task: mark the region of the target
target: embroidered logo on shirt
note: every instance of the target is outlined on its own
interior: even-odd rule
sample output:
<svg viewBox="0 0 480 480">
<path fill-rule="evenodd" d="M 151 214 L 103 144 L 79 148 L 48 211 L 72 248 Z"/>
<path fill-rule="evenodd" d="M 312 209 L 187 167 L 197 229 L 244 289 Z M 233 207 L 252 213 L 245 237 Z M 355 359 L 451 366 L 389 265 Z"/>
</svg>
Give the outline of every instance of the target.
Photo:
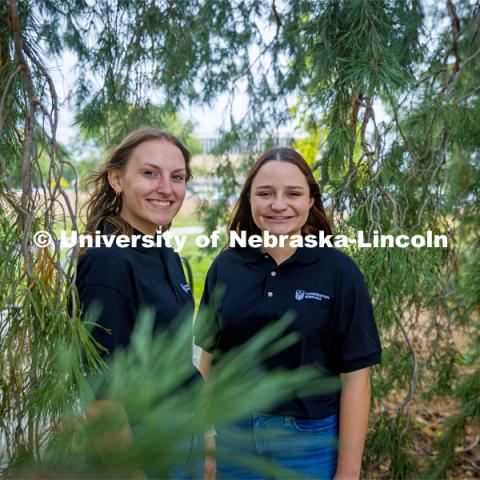
<svg viewBox="0 0 480 480">
<path fill-rule="evenodd" d="M 330 300 L 330 296 L 326 295 L 316 292 L 307 292 L 303 290 L 296 290 L 295 294 L 295 298 L 297 301 L 301 301 L 305 299 L 310 299 L 319 301 Z"/>
<path fill-rule="evenodd" d="M 296 300 L 300 301 L 304 299 L 305 295 L 305 291 L 303 290 L 296 290 L 295 297 Z"/>
<path fill-rule="evenodd" d="M 187 284 L 183 284 L 181 283 L 180 285 L 183 291 L 188 294 L 189 293 L 191 292 L 191 287 Z"/>
</svg>

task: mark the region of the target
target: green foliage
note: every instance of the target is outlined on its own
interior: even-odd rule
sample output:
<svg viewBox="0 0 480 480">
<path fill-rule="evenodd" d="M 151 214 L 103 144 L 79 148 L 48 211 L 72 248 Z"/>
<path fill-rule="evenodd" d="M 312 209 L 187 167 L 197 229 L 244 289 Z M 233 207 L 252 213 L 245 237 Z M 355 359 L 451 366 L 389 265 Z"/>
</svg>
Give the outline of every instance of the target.
<svg viewBox="0 0 480 480">
<path fill-rule="evenodd" d="M 239 171 L 227 156 L 220 161 L 215 170 L 215 176 L 220 182 L 220 199 L 212 204 L 210 201 L 206 200 L 201 203 L 199 211 L 208 232 L 215 230 L 220 225 L 225 225 L 228 221 L 230 207 L 232 198 L 236 193 L 239 187 L 238 177 Z"/>
<path fill-rule="evenodd" d="M 418 478 L 419 470 L 418 462 L 411 450 L 413 443 L 413 429 L 408 416 L 402 413 L 392 418 L 385 412 L 372 419 L 372 427 L 368 436 L 365 451 L 365 458 L 364 460 L 367 465 L 375 462 L 382 463 L 386 461 L 389 463 L 389 478 L 401 479 L 412 478 Z"/>
<path fill-rule="evenodd" d="M 296 139 L 293 143 L 293 148 L 300 152 L 303 157 L 314 170 L 319 166 L 317 162 L 318 160 L 318 154 L 321 147 L 326 136 L 326 129 L 319 126 L 318 122 L 314 117 L 310 117 L 305 113 L 303 111 L 299 118 L 300 125 L 304 128 L 307 134 L 306 138 Z M 296 109 L 293 109 L 292 115 L 296 115 L 297 113 Z"/>
<path fill-rule="evenodd" d="M 52 433 L 54 424 L 59 421 L 75 400 L 78 386 L 85 382 L 83 361 L 94 366 L 100 364 L 98 354 L 84 325 L 77 319 L 72 319 L 69 306 L 75 301 L 74 294 L 66 279 L 61 277 L 57 269 L 58 261 L 48 249 L 35 251 L 33 258 L 34 266 L 31 279 L 25 270 L 21 249 L 23 234 L 20 228 L 12 221 L 11 208 L 0 198 L 3 207 L 0 211 L 0 235 L 2 239 L 0 251 L 0 306 L 0 350 L 2 354 L 0 365 L 1 391 L 0 402 L 1 442 L 7 447 L 1 451 L 0 461 L 3 466 L 14 464 L 24 456 L 37 455 Z M 65 365 L 62 353 L 65 344 L 69 344 L 69 354 L 74 360 Z"/>
<path fill-rule="evenodd" d="M 444 478 L 447 472 L 454 468 L 456 460 L 456 449 L 461 440 L 464 438 L 467 422 L 470 422 L 478 426 L 480 418 L 480 369 L 477 368 L 463 380 L 456 391 L 456 397 L 461 401 L 461 408 L 459 412 L 447 420 L 444 431 L 438 443 L 439 454 L 435 460 L 430 466 L 429 477 L 433 479 Z M 477 348 L 477 362 L 479 357 Z"/>
<path fill-rule="evenodd" d="M 456 457 L 455 453 L 455 449 L 460 439 L 464 436 L 465 430 L 465 424 L 464 417 L 460 415 L 449 418 L 447 427 L 447 433 L 442 436 L 438 443 L 441 453 L 436 459 L 434 463 L 432 463 L 428 478 L 435 479 L 445 478 L 447 471 L 455 466 Z"/>
<path fill-rule="evenodd" d="M 114 145 L 118 144 L 125 135 L 142 125 L 149 125 L 174 134 L 184 141 L 193 154 L 201 153 L 201 145 L 193 136 L 193 124 L 189 122 L 181 122 L 176 113 L 164 108 L 158 107 L 147 101 L 140 104 L 121 103 L 117 102 L 114 109 L 108 112 L 108 118 L 106 123 L 102 111 L 97 111 L 98 105 L 94 103 L 78 113 L 76 121 L 82 126 L 83 141 L 93 140 L 95 145 L 102 150 L 107 149 Z"/>
<path fill-rule="evenodd" d="M 479 304 L 479 233 L 480 123 L 478 33 L 478 5 L 465 0 L 435 4 L 409 0 L 345 0 L 270 2 L 255 0 L 240 2 L 199 0 L 168 3 L 124 0 L 15 2 L 0 4 L 0 184 L 2 241 L 0 247 L 2 272 L 0 312 L 9 319 L 2 323 L 1 412 L 9 420 L 29 411 L 26 429 L 20 424 L 19 435 L 7 437 L 7 459 L 34 451 L 35 425 L 49 409 L 59 411 L 30 375 L 32 371 L 53 391 L 53 354 L 41 341 L 42 335 L 52 335 L 49 346 L 73 337 L 88 345 L 88 335 L 74 322 L 67 327 L 65 309 L 74 262 L 74 255 L 62 270 L 60 251 L 52 254 L 53 273 L 44 284 L 39 274 L 48 262 L 25 243 L 36 229 L 44 228 L 55 233 L 56 221 L 75 223 L 75 204 L 69 205 L 58 183 L 62 176 L 74 183 L 73 171 L 63 150 L 56 141 L 56 96 L 48 75 L 47 61 L 68 48 L 77 58 L 78 75 L 72 94 L 81 131 L 101 149 L 107 148 L 126 131 L 146 122 L 178 133 L 195 152 L 191 126 L 175 116 L 180 106 L 213 103 L 219 94 L 228 94 L 229 104 L 215 174 L 216 198 L 204 204 L 201 211 L 208 231 L 226 222 L 246 170 L 257 155 L 258 139 L 267 137 L 274 143 L 280 125 L 296 119 L 308 135 L 295 144 L 314 166 L 337 234 L 362 229 L 369 238 L 375 230 L 384 234 L 447 233 L 448 248 L 349 250 L 366 276 L 385 348 L 383 367 L 374 371 L 375 406 L 385 406 L 372 425 L 364 467 L 373 469 L 387 459 L 393 477 L 412 478 L 427 473 L 412 460 L 412 444 L 420 441 L 408 415 L 418 399 L 457 398 L 460 406 L 440 441 L 441 459 L 431 476 L 441 476 L 454 466 L 455 449 L 464 434 L 464 426 L 478 418 L 478 375 L 474 366 L 478 358 Z M 248 96 L 246 113 L 240 120 L 231 114 L 233 99 L 239 91 Z M 223 153 L 238 145 L 247 146 L 240 165 Z M 96 153 L 80 162 L 79 171 L 91 169 Z M 12 391 L 22 398 L 20 407 L 12 401 Z M 37 400 L 44 410 L 31 410 Z M 36 195 L 33 186 L 41 187 L 43 195 Z M 22 357 L 30 367 L 25 372 Z M 4 365 L 15 365 L 13 373 Z"/>
<path fill-rule="evenodd" d="M 271 326 L 243 347 L 228 355 L 215 365 L 215 373 L 207 385 L 198 378 L 188 384 L 195 367 L 187 360 L 191 346 L 191 319 L 183 319 L 175 329 L 152 335 L 153 317 L 146 311 L 138 319 L 129 349 L 117 353 L 105 371 L 91 379 L 92 391 L 85 387 L 80 397 L 80 406 L 87 405 L 98 391 L 125 408 L 130 424 L 141 429 L 132 442 L 104 452 L 100 461 L 97 448 L 99 438 L 114 438 L 116 430 L 121 426 L 118 416 L 105 415 L 86 423 L 79 415 L 78 408 L 65 414 L 61 429 L 48 440 L 41 462 L 32 457 L 15 466 L 17 470 L 29 472 L 53 471 L 58 473 L 67 472 L 96 477 L 109 476 L 144 470 L 154 472 L 156 477 L 167 478 L 175 466 L 182 465 L 187 455 L 191 435 L 201 436 L 213 424 L 219 426 L 243 418 L 257 408 L 268 409 L 273 405 L 290 397 L 301 386 L 308 383 L 312 392 L 324 392 L 337 387 L 326 380 L 322 380 L 315 368 L 289 372 L 279 370 L 267 373 L 261 366 L 262 360 L 296 341 L 292 335 L 285 336 L 284 332 L 291 319 L 285 318 Z M 69 343 L 59 347 L 58 370 L 71 370 L 78 360 Z M 266 472 L 287 475 L 286 471 L 265 462 L 259 464 Z M 226 450 L 217 452 L 221 456 L 236 455 Z M 202 449 L 201 445 L 196 453 L 201 461 Z M 63 384 L 59 382 L 58 389 L 62 390 Z"/>
<path fill-rule="evenodd" d="M 465 347 L 465 353 L 461 356 L 456 357 L 457 362 L 469 367 L 465 375 L 455 387 L 452 394 L 455 399 L 459 402 L 460 407 L 457 413 L 448 419 L 438 443 L 438 454 L 434 461 L 430 463 L 429 478 L 443 478 L 447 472 L 455 467 L 456 461 L 456 454 L 459 444 L 463 443 L 467 426 L 470 425 L 478 428 L 480 424 L 480 370 L 478 366 L 480 363 L 480 329 L 477 321 L 471 328 L 469 341 Z"/>
</svg>

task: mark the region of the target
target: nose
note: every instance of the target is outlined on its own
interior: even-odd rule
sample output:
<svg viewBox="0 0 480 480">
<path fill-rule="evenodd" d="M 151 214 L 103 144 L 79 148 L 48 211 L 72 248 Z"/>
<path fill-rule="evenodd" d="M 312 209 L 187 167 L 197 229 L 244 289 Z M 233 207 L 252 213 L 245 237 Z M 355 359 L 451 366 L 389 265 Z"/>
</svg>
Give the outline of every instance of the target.
<svg viewBox="0 0 480 480">
<path fill-rule="evenodd" d="M 285 200 L 283 197 L 284 196 L 278 196 L 276 197 L 275 197 L 271 205 L 272 210 L 277 211 L 282 211 L 286 209 L 287 207 Z"/>
<path fill-rule="evenodd" d="M 160 176 L 156 187 L 156 192 L 165 196 L 170 196 L 173 192 L 171 181 L 169 177 Z"/>
</svg>

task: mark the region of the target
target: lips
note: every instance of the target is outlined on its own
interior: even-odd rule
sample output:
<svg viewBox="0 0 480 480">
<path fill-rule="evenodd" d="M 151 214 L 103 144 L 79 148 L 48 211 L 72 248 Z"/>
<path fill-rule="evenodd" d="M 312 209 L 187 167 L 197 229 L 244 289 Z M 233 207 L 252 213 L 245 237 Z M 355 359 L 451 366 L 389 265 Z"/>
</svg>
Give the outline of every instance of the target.
<svg viewBox="0 0 480 480">
<path fill-rule="evenodd" d="M 277 216 L 273 217 L 271 216 L 267 216 L 266 218 L 271 221 L 276 221 L 281 222 L 290 220 L 290 219 L 294 217 L 290 216 Z"/>
<path fill-rule="evenodd" d="M 174 201 L 168 200 L 146 199 L 148 203 L 155 208 L 166 209 L 170 208 L 174 203 Z"/>
</svg>

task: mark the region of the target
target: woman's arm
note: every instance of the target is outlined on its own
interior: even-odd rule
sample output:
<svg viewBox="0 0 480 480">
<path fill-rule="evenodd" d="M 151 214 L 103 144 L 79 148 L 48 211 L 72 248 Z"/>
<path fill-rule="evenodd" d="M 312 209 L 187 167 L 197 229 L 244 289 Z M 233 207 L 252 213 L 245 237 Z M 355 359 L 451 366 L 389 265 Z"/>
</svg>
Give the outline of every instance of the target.
<svg viewBox="0 0 480 480">
<path fill-rule="evenodd" d="M 340 403 L 340 417 L 339 450 L 337 469 L 334 480 L 349 480 L 358 479 L 360 475 L 363 452 L 365 440 L 368 428 L 368 421 L 370 405 L 370 376 L 369 367 L 349 373 L 341 374 L 342 387 Z"/>
<path fill-rule="evenodd" d="M 207 379 L 209 374 L 212 361 L 212 354 L 202 349 L 200 357 L 199 364 L 198 368 L 201 374 L 205 381 Z"/>
</svg>

